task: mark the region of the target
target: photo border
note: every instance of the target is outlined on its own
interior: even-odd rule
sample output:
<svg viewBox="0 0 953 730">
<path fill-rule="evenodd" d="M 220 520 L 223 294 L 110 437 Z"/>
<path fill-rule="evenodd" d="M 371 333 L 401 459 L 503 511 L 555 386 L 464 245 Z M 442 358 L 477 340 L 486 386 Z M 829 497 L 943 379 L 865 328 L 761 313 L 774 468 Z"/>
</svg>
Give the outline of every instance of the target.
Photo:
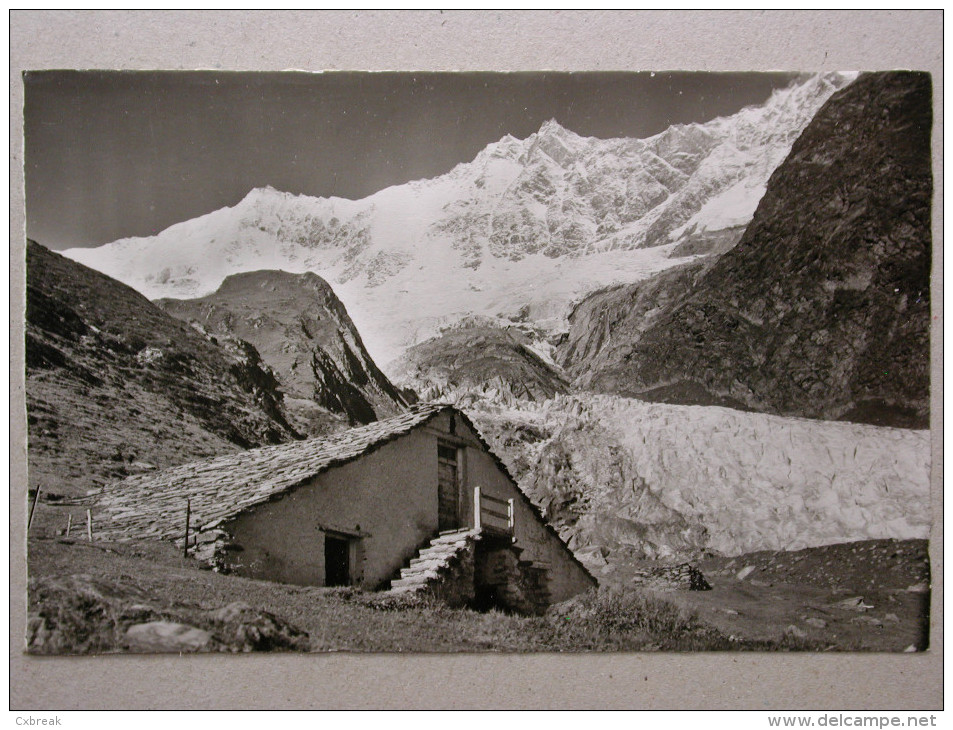
<svg viewBox="0 0 953 730">
<path fill-rule="evenodd" d="M 705 709 L 789 710 L 794 709 L 926 710 L 942 708 L 942 213 L 942 126 L 943 118 L 942 11 L 349 11 L 10 11 L 10 455 L 10 709 Z M 930 650 L 921 654 L 598 654 L 324 655 L 35 657 L 24 655 L 25 612 L 26 429 L 23 360 L 24 263 L 25 231 L 22 158 L 22 70 L 67 69 L 363 70 L 748 71 L 924 70 L 932 73 L 934 85 L 934 159 L 932 384 L 933 499 L 935 519 L 930 545 L 933 573 Z"/>
</svg>

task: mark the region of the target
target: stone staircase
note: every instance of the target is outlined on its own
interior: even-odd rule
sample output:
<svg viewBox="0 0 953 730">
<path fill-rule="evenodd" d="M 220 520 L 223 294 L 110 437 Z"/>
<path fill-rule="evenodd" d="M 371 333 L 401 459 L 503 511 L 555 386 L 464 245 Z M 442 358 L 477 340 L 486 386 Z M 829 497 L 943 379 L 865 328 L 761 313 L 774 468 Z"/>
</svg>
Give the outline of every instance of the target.
<svg viewBox="0 0 953 730">
<path fill-rule="evenodd" d="M 466 529 L 444 532 L 432 540 L 428 546 L 420 550 L 418 556 L 410 561 L 409 565 L 401 570 L 400 578 L 391 583 L 391 593 L 414 593 L 430 588 L 439 583 L 447 583 L 448 577 L 455 583 L 456 573 L 469 571 L 469 582 L 472 587 L 473 564 L 472 555 L 475 541 L 480 538 L 480 530 Z"/>
<path fill-rule="evenodd" d="M 512 537 L 502 541 L 499 534 L 486 535 L 484 530 L 468 528 L 439 534 L 401 571 L 399 579 L 392 581 L 390 592 L 393 596 L 424 593 L 456 607 L 501 608 L 524 614 L 543 614 L 551 602 L 547 567 L 519 558 L 523 551 L 512 543 Z"/>
</svg>

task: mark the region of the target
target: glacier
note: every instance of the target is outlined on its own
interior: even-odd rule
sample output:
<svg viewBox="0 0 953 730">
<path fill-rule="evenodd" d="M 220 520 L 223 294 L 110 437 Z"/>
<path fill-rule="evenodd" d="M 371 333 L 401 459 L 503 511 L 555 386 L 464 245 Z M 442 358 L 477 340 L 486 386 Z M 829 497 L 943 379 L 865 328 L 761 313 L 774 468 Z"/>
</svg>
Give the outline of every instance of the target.
<svg viewBox="0 0 953 730">
<path fill-rule="evenodd" d="M 929 537 L 930 525 L 930 432 L 744 412 L 721 407 L 656 404 L 610 395 L 579 394 L 558 396 L 541 404 L 523 402 L 514 407 L 481 405 L 468 413 L 517 477 L 521 488 L 539 505 L 575 550 L 594 545 L 646 559 L 685 559 L 708 554 L 735 555 L 762 550 L 788 550 L 869 539 Z"/>
</svg>

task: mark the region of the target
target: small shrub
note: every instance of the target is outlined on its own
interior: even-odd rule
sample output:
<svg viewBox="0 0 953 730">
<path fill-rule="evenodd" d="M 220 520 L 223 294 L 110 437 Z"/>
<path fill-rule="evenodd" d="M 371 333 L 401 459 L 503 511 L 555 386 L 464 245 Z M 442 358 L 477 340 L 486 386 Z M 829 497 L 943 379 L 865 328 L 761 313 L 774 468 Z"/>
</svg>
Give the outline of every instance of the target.
<svg viewBox="0 0 953 730">
<path fill-rule="evenodd" d="M 686 638 L 696 633 L 709 630 L 692 614 L 686 614 L 678 607 L 661 599 L 637 592 L 608 588 L 600 588 L 553 607 L 547 615 L 547 622 L 560 633 L 560 639 L 573 648 L 604 649 L 677 649 Z"/>
</svg>

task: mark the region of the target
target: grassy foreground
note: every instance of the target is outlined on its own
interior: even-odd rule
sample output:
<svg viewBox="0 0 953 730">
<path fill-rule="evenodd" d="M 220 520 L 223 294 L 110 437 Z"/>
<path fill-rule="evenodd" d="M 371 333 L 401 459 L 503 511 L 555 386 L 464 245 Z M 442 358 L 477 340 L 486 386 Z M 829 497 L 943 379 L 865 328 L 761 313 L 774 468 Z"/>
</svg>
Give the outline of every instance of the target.
<svg viewBox="0 0 953 730">
<path fill-rule="evenodd" d="M 740 640 L 730 637 L 659 597 L 633 591 L 602 588 L 553 607 L 545 616 L 533 617 L 450 608 L 425 596 L 410 600 L 352 589 L 329 589 L 287 585 L 216 574 L 176 555 L 169 546 L 153 544 L 115 545 L 37 539 L 30 544 L 30 590 L 28 651 L 39 653 L 108 653 L 129 651 L 126 632 L 131 625 L 145 621 L 177 622 L 207 631 L 213 638 L 203 651 L 292 650 L 386 652 L 557 652 L 592 651 L 777 650 L 818 648 L 790 636 L 776 642 Z"/>
</svg>

